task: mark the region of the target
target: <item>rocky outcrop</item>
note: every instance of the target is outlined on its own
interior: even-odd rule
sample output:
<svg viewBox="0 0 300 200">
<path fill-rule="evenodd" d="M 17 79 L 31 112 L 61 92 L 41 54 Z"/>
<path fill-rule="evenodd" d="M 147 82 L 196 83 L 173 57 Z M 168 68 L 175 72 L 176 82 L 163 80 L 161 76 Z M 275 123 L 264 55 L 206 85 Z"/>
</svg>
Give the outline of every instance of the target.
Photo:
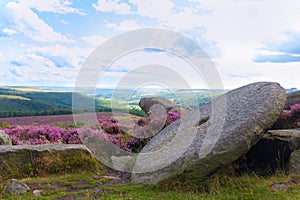
<svg viewBox="0 0 300 200">
<path fill-rule="evenodd" d="M 150 113 L 149 112 L 153 106 L 158 105 L 162 106 L 165 110 L 165 113 L 169 112 L 169 111 L 183 114 L 183 115 L 188 113 L 192 110 L 190 108 L 186 107 L 180 106 L 172 102 L 167 99 L 162 98 L 158 97 L 153 97 L 151 98 L 142 98 L 139 103 L 140 108 L 146 113 Z"/>
<path fill-rule="evenodd" d="M 12 142 L 10 136 L 5 133 L 4 131 L 0 130 L 0 145 L 12 145 Z"/>
<path fill-rule="evenodd" d="M 48 144 L 46 145 L 28 145 L 12 146 L 4 145 L 0 146 L 0 175 L 5 176 L 9 176 L 13 172 L 19 171 L 21 173 L 34 173 L 45 170 L 44 174 L 47 173 L 54 173 L 61 170 L 66 169 L 73 167 L 72 171 L 83 167 L 86 167 L 84 162 L 89 162 L 88 159 L 92 157 L 89 150 L 83 145 L 71 144 L 66 145 L 62 144 Z"/>
<path fill-rule="evenodd" d="M 220 168 L 229 164 L 248 152 L 250 148 L 262 138 L 265 131 L 268 128 L 276 121 L 282 111 L 286 101 L 286 95 L 285 90 L 276 83 L 261 82 L 248 85 L 231 91 L 214 99 L 213 101 L 186 115 L 157 134 L 144 148 L 141 153 L 137 156 L 132 175 L 132 182 L 141 183 L 139 182 L 154 184 L 170 177 L 193 180 L 199 180 L 213 173 Z"/>
<path fill-rule="evenodd" d="M 29 186 L 26 184 L 22 182 L 15 179 L 12 179 L 8 181 L 4 184 L 4 189 L 11 194 L 21 194 L 26 192 L 30 190 Z"/>
<path fill-rule="evenodd" d="M 251 148 L 249 152 L 238 161 L 240 167 L 245 167 L 244 169 L 240 168 L 236 171 L 242 171 L 246 169 L 255 171 L 256 173 L 269 174 L 276 172 L 276 170 L 281 169 L 287 170 L 288 166 L 288 161 L 289 163 L 291 153 L 296 150 L 300 149 L 300 129 L 284 129 L 282 130 L 269 130 L 258 143 Z"/>
<path fill-rule="evenodd" d="M 292 105 L 294 105 L 300 103 L 300 91 L 297 91 L 289 93 L 287 95 L 287 100 L 286 104 L 284 108 L 286 110 L 290 109 Z"/>
<path fill-rule="evenodd" d="M 281 130 L 270 130 L 263 136 L 263 140 L 274 141 L 280 141 L 285 142 L 289 145 L 286 148 L 290 149 L 292 151 L 299 149 L 300 149 L 300 129 L 285 129 Z"/>
</svg>

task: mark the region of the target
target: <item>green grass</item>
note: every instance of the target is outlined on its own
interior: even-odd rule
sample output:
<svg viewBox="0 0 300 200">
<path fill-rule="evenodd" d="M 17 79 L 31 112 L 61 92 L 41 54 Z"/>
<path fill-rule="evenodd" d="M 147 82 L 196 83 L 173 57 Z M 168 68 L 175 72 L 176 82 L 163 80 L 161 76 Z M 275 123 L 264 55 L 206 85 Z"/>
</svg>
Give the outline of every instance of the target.
<svg viewBox="0 0 300 200">
<path fill-rule="evenodd" d="M 195 199 L 212 200 L 226 199 L 231 200 L 249 200 L 253 199 L 266 200 L 295 200 L 300 199 L 300 177 L 293 177 L 287 176 L 282 173 L 277 173 L 276 175 L 267 177 L 260 177 L 253 174 L 246 174 L 240 177 L 232 175 L 217 174 L 198 185 L 194 185 L 177 181 L 161 184 L 157 186 L 153 186 L 138 184 L 115 184 L 109 185 L 111 180 L 106 177 L 101 177 L 105 171 L 99 171 L 98 173 L 84 172 L 74 174 L 54 175 L 43 177 L 21 179 L 32 188 L 43 190 L 42 197 L 34 197 L 31 191 L 21 195 L 10 195 L 3 191 L 3 181 L 0 180 L 0 199 L 49 199 L 70 198 L 95 199 L 118 200 L 130 199 L 135 200 L 154 200 L 158 199 L 171 200 L 191 200 Z M 288 191 L 272 191 L 271 186 L 277 183 L 285 183 L 288 187 Z"/>
</svg>

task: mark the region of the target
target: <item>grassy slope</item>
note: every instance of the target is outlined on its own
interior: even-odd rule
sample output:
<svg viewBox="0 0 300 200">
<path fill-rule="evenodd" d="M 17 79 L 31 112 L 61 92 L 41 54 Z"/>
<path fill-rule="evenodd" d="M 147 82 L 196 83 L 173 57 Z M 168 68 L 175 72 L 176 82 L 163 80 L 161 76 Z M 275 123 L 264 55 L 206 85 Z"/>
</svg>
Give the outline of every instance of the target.
<svg viewBox="0 0 300 200">
<path fill-rule="evenodd" d="M 25 100 L 29 100 L 27 101 L 31 100 L 29 98 L 25 98 L 20 96 L 12 95 L 0 95 L 0 99 L 14 99 Z"/>
<path fill-rule="evenodd" d="M 79 198 L 88 199 L 110 199 L 117 200 L 130 199 L 134 200 L 143 199 L 160 199 L 169 200 L 184 199 L 188 200 L 197 199 L 219 199 L 238 200 L 242 199 L 279 200 L 285 199 L 290 200 L 300 199 L 300 188 L 299 177 L 293 178 L 284 175 L 280 173 L 272 177 L 264 178 L 253 175 L 244 175 L 240 177 L 224 175 L 216 175 L 212 177 L 205 182 L 200 186 L 196 186 L 201 189 L 196 190 L 194 186 L 186 186 L 182 188 L 175 184 L 170 189 L 165 186 L 147 186 L 139 184 L 132 184 L 128 183 L 122 184 L 117 184 L 113 176 L 103 176 L 105 172 L 92 173 L 90 172 L 83 172 L 81 173 L 50 176 L 42 178 L 28 178 L 22 180 L 32 188 L 43 190 L 42 197 L 34 197 L 31 191 L 21 195 L 10 195 L 4 192 L 0 185 L 0 199 L 60 199 L 58 198 L 71 199 Z M 287 191 L 273 191 L 271 186 L 276 183 L 285 183 L 289 186 Z"/>
<path fill-rule="evenodd" d="M 71 112 L 72 106 L 72 98 L 73 94 L 70 92 L 60 92 L 44 90 L 27 88 L 0 88 L 0 113 L 11 112 L 26 113 L 22 115 L 27 115 L 31 112 L 36 112 L 60 110 L 70 110 Z M 79 102 L 91 102 L 94 100 L 86 95 L 76 94 L 80 98 Z M 96 106 L 101 107 L 100 103 L 104 103 L 96 101 Z M 79 109 L 86 109 L 84 107 Z"/>
</svg>

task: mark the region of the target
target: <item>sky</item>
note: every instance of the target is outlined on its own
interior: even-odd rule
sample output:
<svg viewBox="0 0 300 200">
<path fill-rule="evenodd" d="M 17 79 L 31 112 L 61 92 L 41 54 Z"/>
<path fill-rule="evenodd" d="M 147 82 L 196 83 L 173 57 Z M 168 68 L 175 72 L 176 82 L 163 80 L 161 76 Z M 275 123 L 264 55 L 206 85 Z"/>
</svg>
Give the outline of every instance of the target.
<svg viewBox="0 0 300 200">
<path fill-rule="evenodd" d="M 0 0 L 0 85 L 39 86 L 63 86 L 74 87 L 82 68 L 91 54 L 104 43 L 121 34 L 131 31 L 146 28 L 166 29 L 183 35 L 193 41 L 206 52 L 212 62 L 225 89 L 233 89 L 253 82 L 264 81 L 278 82 L 285 88 L 300 87 L 300 27 L 299 23 L 300 15 L 300 0 L 228 0 L 224 1 L 216 0 L 69 0 L 49 0 L 45 1 L 29 0 L 18 0 L 12 1 Z M 206 88 L 206 79 L 214 78 L 197 77 L 190 63 L 186 62 L 182 57 L 163 50 L 141 49 L 117 56 L 99 77 L 98 84 L 102 87 L 114 87 L 125 81 L 142 80 L 149 81 L 149 77 L 160 77 L 156 80 L 165 79 L 174 83 L 171 87 L 181 87 L 177 78 L 179 73 L 191 88 Z M 168 70 L 160 70 L 159 66 L 167 66 L 163 69 L 171 69 L 178 74 L 173 76 Z M 138 81 L 134 87 L 142 86 L 142 81 Z"/>
</svg>

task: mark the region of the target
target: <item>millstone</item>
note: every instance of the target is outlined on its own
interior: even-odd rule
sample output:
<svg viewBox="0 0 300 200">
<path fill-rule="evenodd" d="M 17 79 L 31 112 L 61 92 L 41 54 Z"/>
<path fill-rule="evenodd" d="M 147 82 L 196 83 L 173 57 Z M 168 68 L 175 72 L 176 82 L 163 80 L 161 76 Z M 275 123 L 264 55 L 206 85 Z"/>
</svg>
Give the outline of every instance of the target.
<svg viewBox="0 0 300 200">
<path fill-rule="evenodd" d="M 132 182 L 138 183 L 142 182 L 152 184 L 157 183 L 168 178 L 177 178 L 193 180 L 199 180 L 204 178 L 211 174 L 220 168 L 229 164 L 248 152 L 249 149 L 261 139 L 265 130 L 271 126 L 277 119 L 282 111 L 286 101 L 286 92 L 279 84 L 268 82 L 259 82 L 242 87 L 231 91 L 216 98 L 211 102 L 191 112 L 164 129 L 159 133 L 144 147 L 142 151 L 137 157 L 132 173 Z"/>
</svg>

